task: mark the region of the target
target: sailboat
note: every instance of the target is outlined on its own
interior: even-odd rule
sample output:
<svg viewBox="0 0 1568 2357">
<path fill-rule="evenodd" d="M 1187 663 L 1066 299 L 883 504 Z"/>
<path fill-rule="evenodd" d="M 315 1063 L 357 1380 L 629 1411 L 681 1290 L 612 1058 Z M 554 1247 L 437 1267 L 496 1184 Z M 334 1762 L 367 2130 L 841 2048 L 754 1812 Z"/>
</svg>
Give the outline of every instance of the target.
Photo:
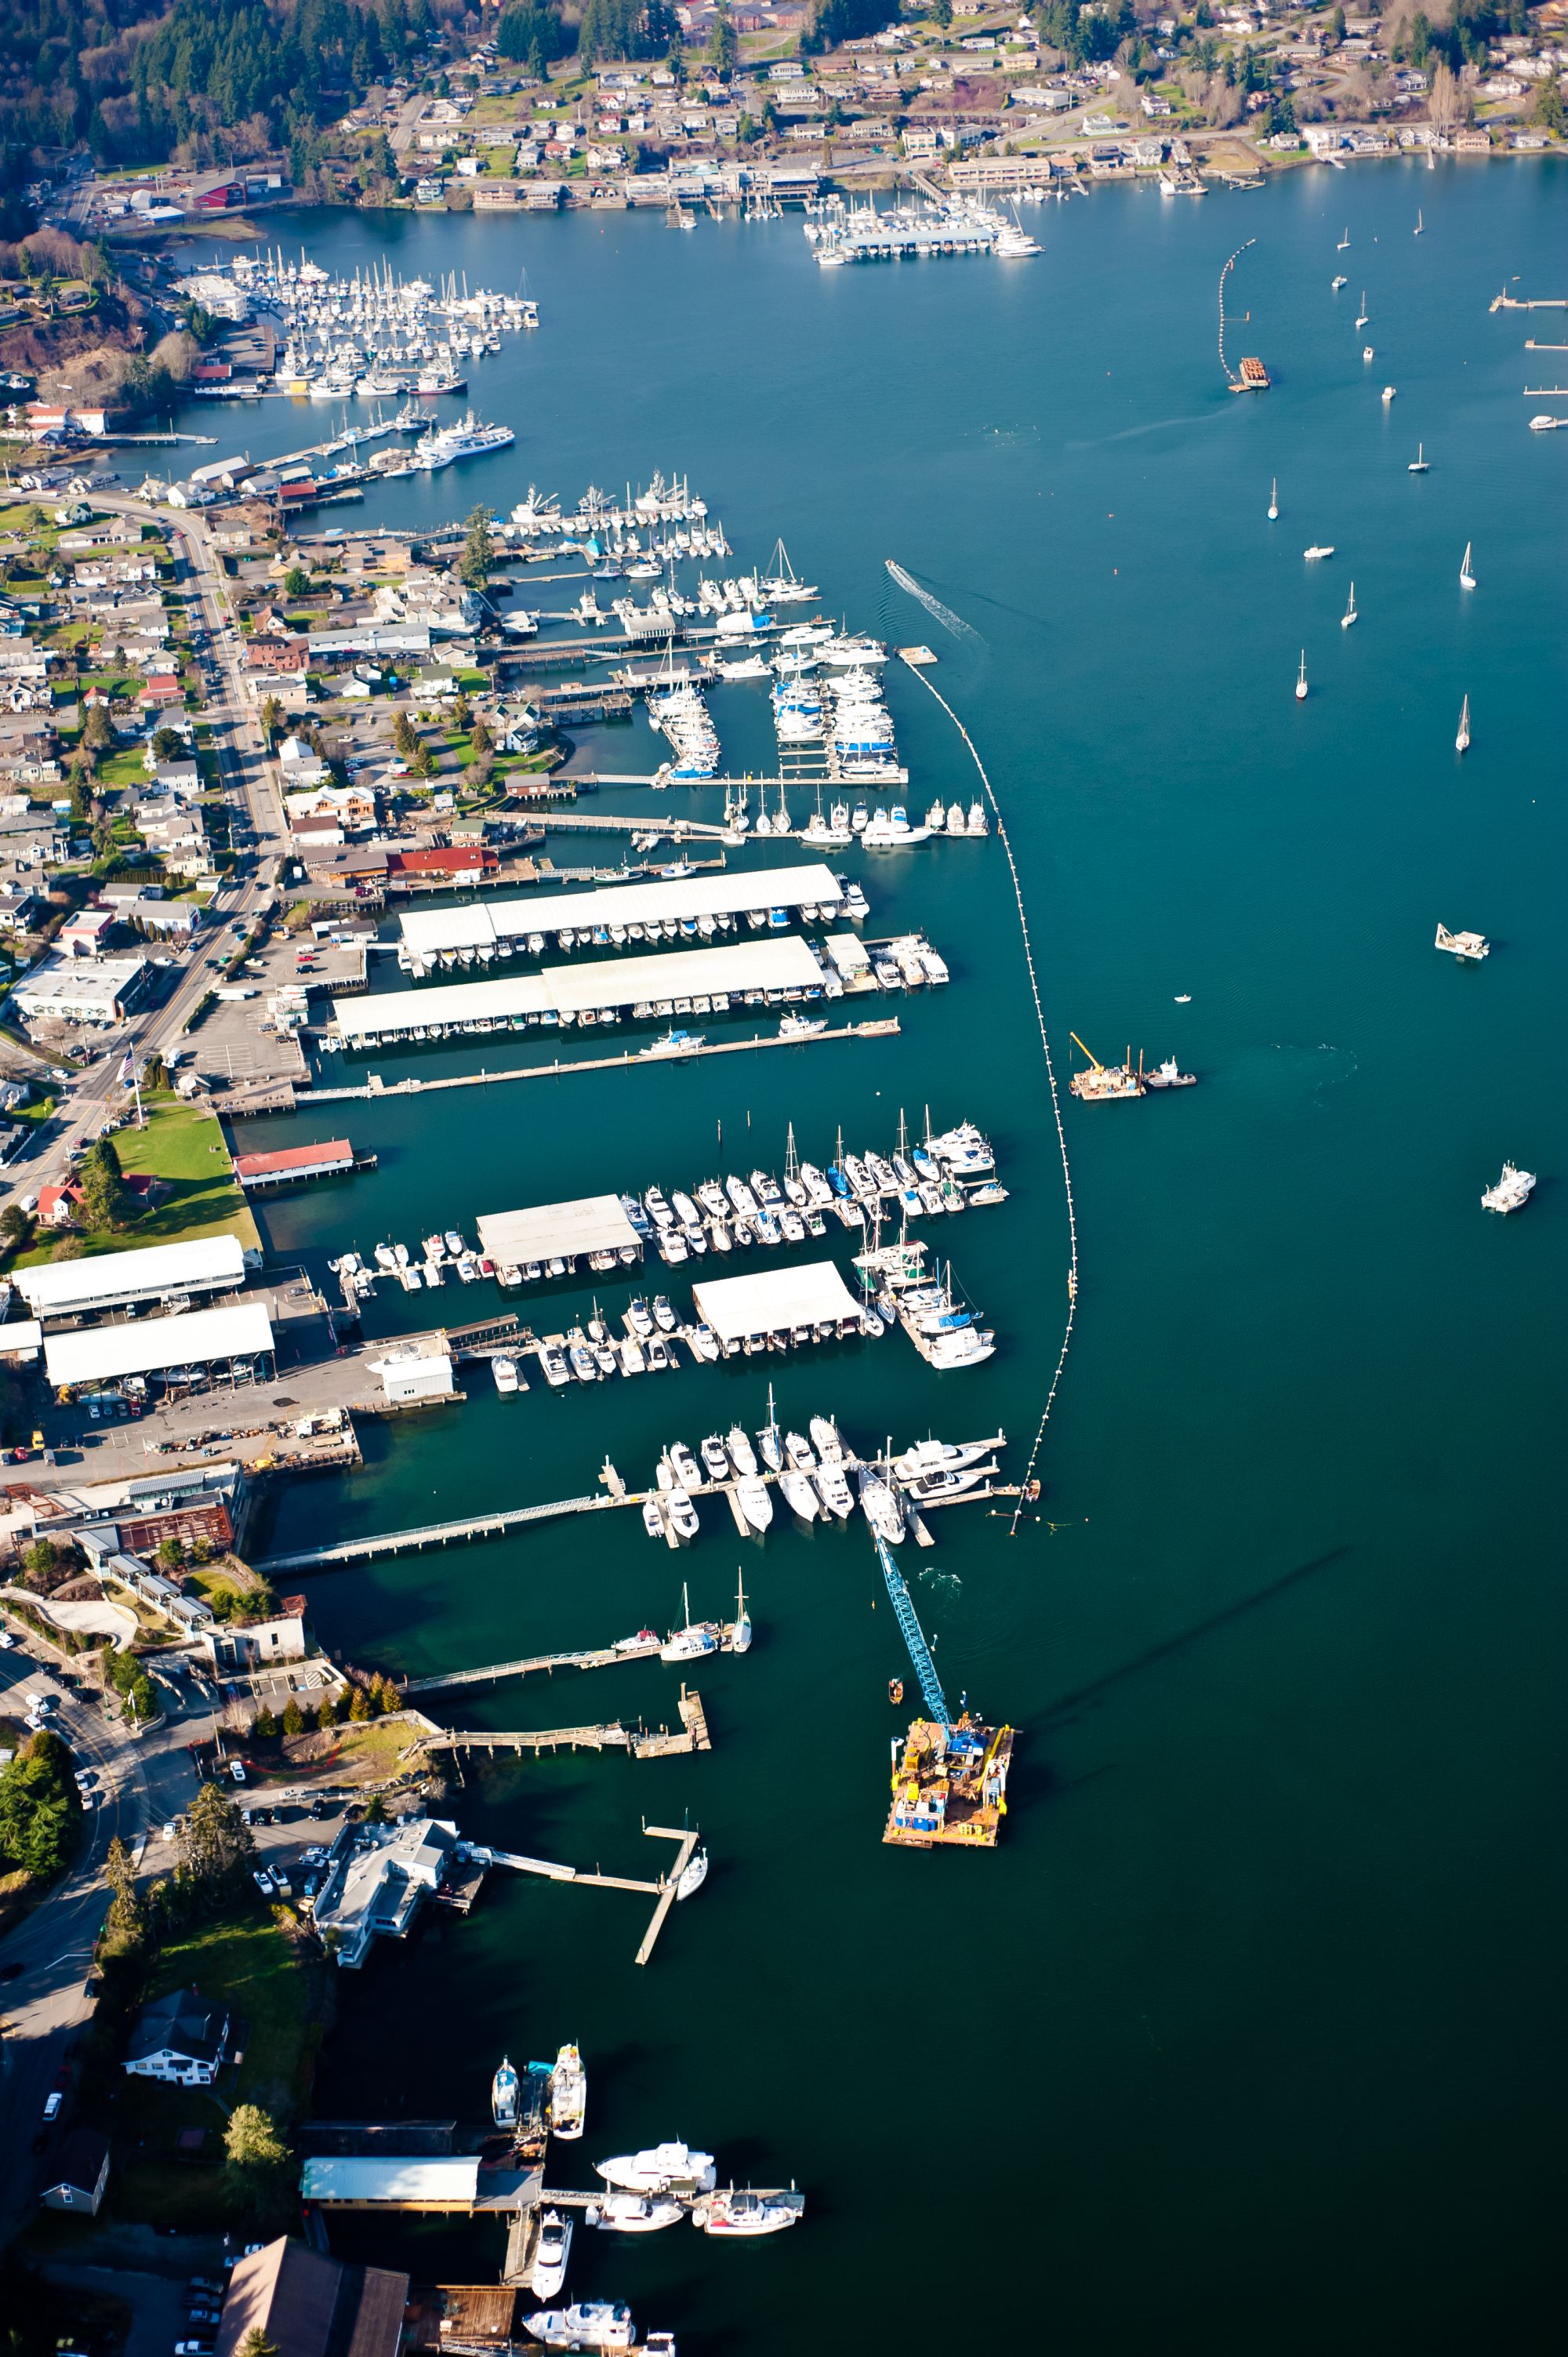
<svg viewBox="0 0 1568 2357">
<path fill-rule="evenodd" d="M 1423 232 L 1423 221 L 1422 210 L 1418 207 L 1418 219 L 1413 234 L 1418 236 Z"/>
<path fill-rule="evenodd" d="M 1407 471 L 1413 473 L 1423 473 L 1430 470 L 1430 462 L 1424 461 L 1423 443 L 1418 442 L 1418 457 L 1416 460 L 1408 463 Z"/>
<path fill-rule="evenodd" d="M 1472 544 L 1467 543 L 1462 560 L 1459 575 L 1460 587 L 1467 590 L 1474 589 L 1477 583 L 1472 570 Z"/>
<path fill-rule="evenodd" d="M 1348 604 L 1345 614 L 1341 619 L 1341 629 L 1347 629 L 1353 625 L 1359 619 L 1355 599 L 1354 582 L 1350 584 Z"/>
<path fill-rule="evenodd" d="M 1471 742 L 1470 718 L 1467 694 L 1464 698 L 1458 728 L 1455 738 L 1455 750 L 1462 754 L 1467 750 Z"/>
<path fill-rule="evenodd" d="M 1355 322 L 1355 327 L 1358 331 L 1369 324 L 1369 317 L 1366 309 L 1366 294 L 1363 288 L 1360 298 L 1360 312 Z"/>
<path fill-rule="evenodd" d="M 753 1639 L 753 1629 L 746 1605 L 743 1584 L 737 1576 L 737 1599 L 736 1616 L 731 1635 L 731 1651 L 737 1655 L 749 1651 Z"/>
<path fill-rule="evenodd" d="M 1268 520 L 1272 522 L 1277 520 L 1279 512 L 1277 500 L 1277 479 L 1272 479 L 1271 500 L 1267 513 Z"/>
<path fill-rule="evenodd" d="M 1348 226 L 1337 246 L 1336 251 L 1343 251 L 1348 249 L 1350 242 Z"/>
<path fill-rule="evenodd" d="M 1308 685 L 1306 677 L 1305 659 L 1305 650 L 1302 650 L 1299 673 L 1294 693 L 1297 700 L 1305 700 L 1308 694 Z"/>
</svg>

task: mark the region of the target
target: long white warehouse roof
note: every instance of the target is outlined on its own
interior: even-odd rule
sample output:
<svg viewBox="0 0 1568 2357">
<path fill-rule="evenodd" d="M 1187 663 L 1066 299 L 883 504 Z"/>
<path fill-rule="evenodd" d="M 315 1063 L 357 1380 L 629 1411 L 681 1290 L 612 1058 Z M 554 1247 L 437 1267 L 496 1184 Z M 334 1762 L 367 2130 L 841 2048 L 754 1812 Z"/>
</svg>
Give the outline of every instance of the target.
<svg viewBox="0 0 1568 2357">
<path fill-rule="evenodd" d="M 244 1302 L 192 1313 L 64 1333 L 45 1340 L 47 1378 L 53 1386 L 83 1384 L 270 1351 L 274 1349 L 273 1327 L 267 1310 L 260 1302 Z"/>
<path fill-rule="evenodd" d="M 14 1280 L 24 1297 L 38 1316 L 62 1316 L 127 1302 L 159 1298 L 169 1294 L 236 1288 L 243 1286 L 245 1272 L 242 1246 L 231 1232 L 188 1242 L 155 1246 L 17 1270 Z"/>
<path fill-rule="evenodd" d="M 641 1242 L 618 1196 L 604 1195 L 478 1216 L 477 1224 L 482 1253 L 504 1266 L 630 1246 L 641 1250 Z"/>
<path fill-rule="evenodd" d="M 832 871 L 822 863 L 813 863 L 750 870 L 703 874 L 568 893 L 540 893 L 473 906 L 409 912 L 401 919 L 403 939 L 415 956 L 431 956 L 443 950 L 487 947 L 538 931 L 548 936 L 562 930 L 746 913 L 753 910 L 815 905 L 837 910 L 843 891 Z"/>
<path fill-rule="evenodd" d="M 478 2156 L 408 2157 L 389 2156 L 315 2158 L 306 2161 L 301 2175 L 301 2195 L 306 2201 L 391 2204 L 396 2206 L 437 2206 L 448 2201 L 455 2210 L 470 2208 L 478 2196 Z"/>
<path fill-rule="evenodd" d="M 693 1297 L 698 1312 L 722 1341 L 856 1316 L 859 1308 L 833 1262 L 828 1261 L 693 1284 Z"/>
<path fill-rule="evenodd" d="M 799 936 L 779 934 L 710 948 L 544 968 L 539 974 L 333 1000 L 337 1033 L 349 1045 L 436 1028 L 509 1020 L 512 1016 L 631 1007 L 634 1004 L 761 988 L 821 987 L 823 971 L 809 944 Z"/>
</svg>

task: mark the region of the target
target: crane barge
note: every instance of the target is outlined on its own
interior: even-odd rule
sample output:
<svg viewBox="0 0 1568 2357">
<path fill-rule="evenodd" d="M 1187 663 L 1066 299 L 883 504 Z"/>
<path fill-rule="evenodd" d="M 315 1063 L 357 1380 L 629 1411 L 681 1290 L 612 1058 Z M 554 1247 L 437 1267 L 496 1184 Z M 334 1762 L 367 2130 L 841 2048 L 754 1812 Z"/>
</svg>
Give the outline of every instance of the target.
<svg viewBox="0 0 1568 2357">
<path fill-rule="evenodd" d="M 892 1801 L 883 1841 L 907 1846 L 994 1846 L 1004 1813 L 1014 1730 L 1004 1726 L 994 1729 L 965 1709 L 955 1718 L 950 1712 L 906 1583 L 884 1538 L 877 1533 L 875 1544 L 886 1589 L 919 1683 L 927 1716 L 915 1717 L 904 1737 L 892 1738 Z"/>
</svg>

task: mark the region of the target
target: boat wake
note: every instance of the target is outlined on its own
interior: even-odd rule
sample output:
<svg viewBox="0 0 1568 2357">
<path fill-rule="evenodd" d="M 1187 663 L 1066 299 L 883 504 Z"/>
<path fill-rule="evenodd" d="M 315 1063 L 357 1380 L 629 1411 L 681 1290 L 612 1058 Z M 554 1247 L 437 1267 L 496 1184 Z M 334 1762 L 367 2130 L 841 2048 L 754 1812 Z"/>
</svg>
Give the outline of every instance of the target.
<svg viewBox="0 0 1568 2357">
<path fill-rule="evenodd" d="M 926 589 L 904 568 L 891 558 L 885 561 L 887 573 L 896 584 L 910 595 L 955 638 L 978 640 L 981 634 Z"/>
</svg>

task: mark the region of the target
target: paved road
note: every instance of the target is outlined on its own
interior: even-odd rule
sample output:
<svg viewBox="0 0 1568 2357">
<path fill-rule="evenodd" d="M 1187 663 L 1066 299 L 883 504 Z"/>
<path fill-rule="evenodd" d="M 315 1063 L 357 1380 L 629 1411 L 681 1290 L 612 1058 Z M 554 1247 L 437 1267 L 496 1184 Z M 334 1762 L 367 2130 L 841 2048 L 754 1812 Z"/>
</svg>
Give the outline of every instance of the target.
<svg viewBox="0 0 1568 2357">
<path fill-rule="evenodd" d="M 275 874 L 288 845 L 283 806 L 259 721 L 242 686 L 242 646 L 209 527 L 199 514 L 156 510 L 116 493 L 94 493 L 94 507 L 155 524 L 168 533 L 180 559 L 180 586 L 194 589 L 199 658 L 208 668 L 210 681 L 205 711 L 226 797 L 245 815 L 252 837 L 251 871 L 240 882 L 215 894 L 213 911 L 230 921 L 250 917 L 273 900 Z M 165 1004 L 115 1028 L 113 1049 L 71 1083 L 51 1132 L 32 1155 L 9 1166 L 0 1181 L 0 1192 L 27 1195 L 65 1176 L 69 1149 L 97 1133 L 110 1111 L 120 1111 L 126 1100 L 118 1077 L 124 1049 L 132 1045 L 140 1060 L 154 1049 L 171 1050 L 211 979 L 205 956 L 199 952 L 188 963 Z"/>
<path fill-rule="evenodd" d="M 211 1737 L 213 1688 L 179 1698 L 160 1681 L 168 1716 L 165 1725 L 134 1738 L 124 1721 L 108 1721 L 96 1697 L 74 1693 L 47 1659 L 44 1648 L 19 1644 L 0 1655 L 0 1710 L 20 1718 L 22 1690 L 52 1695 L 57 1704 L 49 1722 L 70 1745 L 76 1763 L 92 1774 L 97 1804 L 86 1813 L 83 1846 L 72 1869 L 47 1900 L 0 1943 L 0 2244 L 29 2209 L 48 2152 L 35 2159 L 30 2147 L 41 2130 L 46 2096 L 60 2082 L 71 2041 L 89 2016 L 85 1977 L 109 1900 L 102 1866 L 115 1835 L 138 1857 L 155 1832 L 189 1803 L 198 1781 L 186 1745 Z M 48 2133 L 52 2142 L 70 2125 L 70 2091 L 60 2118 Z M 160 1862 L 161 1840 L 155 1840 L 145 1863 L 148 1873 Z"/>
</svg>

